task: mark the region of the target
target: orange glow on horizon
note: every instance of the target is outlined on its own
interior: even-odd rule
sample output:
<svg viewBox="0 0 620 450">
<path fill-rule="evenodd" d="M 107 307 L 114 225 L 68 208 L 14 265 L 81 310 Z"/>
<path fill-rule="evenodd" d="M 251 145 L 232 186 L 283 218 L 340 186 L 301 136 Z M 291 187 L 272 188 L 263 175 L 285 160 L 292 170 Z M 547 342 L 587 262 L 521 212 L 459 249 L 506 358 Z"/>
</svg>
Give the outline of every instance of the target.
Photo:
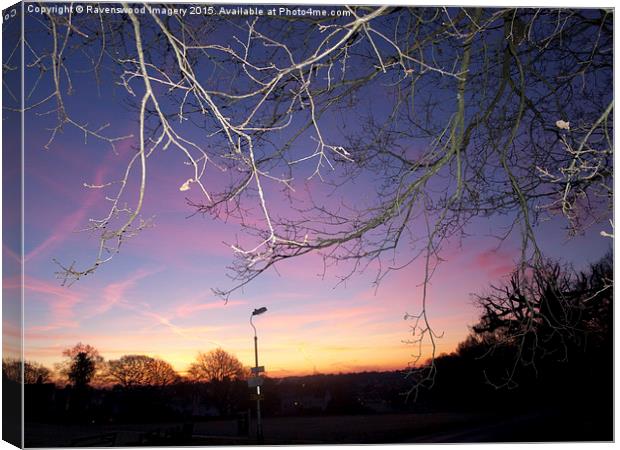
<svg viewBox="0 0 620 450">
<path fill-rule="evenodd" d="M 318 337 L 314 339 L 289 339 L 286 344 L 275 344 L 280 338 L 264 331 L 264 338 L 259 337 L 259 365 L 266 366 L 266 375 L 275 378 L 321 374 L 352 373 L 356 372 L 404 370 L 413 362 L 416 347 L 402 342 L 408 336 L 401 334 L 402 329 L 380 336 L 376 335 L 366 340 L 361 336 L 351 336 L 347 339 L 332 340 L 328 337 Z M 142 354 L 163 359 L 171 364 L 179 374 L 186 375 L 190 365 L 195 359 L 199 351 L 206 352 L 219 347 L 237 357 L 245 367 L 254 367 L 254 353 L 252 336 L 248 334 L 247 339 L 237 339 L 221 342 L 218 347 L 211 345 L 206 348 L 174 348 L 174 345 L 166 345 L 166 336 L 160 336 L 160 340 L 149 338 L 140 341 L 134 337 L 121 346 L 124 337 L 89 340 L 81 340 L 96 347 L 105 360 L 113 360 L 129 354 Z M 61 351 L 72 346 L 79 340 L 76 334 L 71 344 L 62 344 L 37 347 L 30 345 L 27 349 L 26 359 L 36 361 L 53 368 L 62 360 Z M 440 339 L 435 350 L 436 355 L 452 352 L 464 336 L 452 339 Z M 430 345 L 425 345 L 419 363 L 426 361 L 431 355 Z"/>
</svg>

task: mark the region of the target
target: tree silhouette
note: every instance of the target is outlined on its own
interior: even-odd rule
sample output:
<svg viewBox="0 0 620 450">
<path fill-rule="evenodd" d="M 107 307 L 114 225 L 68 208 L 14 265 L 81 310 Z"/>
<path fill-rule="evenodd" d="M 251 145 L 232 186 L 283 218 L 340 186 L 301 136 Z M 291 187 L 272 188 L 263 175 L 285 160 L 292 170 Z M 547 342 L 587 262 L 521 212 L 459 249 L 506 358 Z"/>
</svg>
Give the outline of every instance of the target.
<svg viewBox="0 0 620 450">
<path fill-rule="evenodd" d="M 78 352 L 73 359 L 68 373 L 68 377 L 75 387 L 80 388 L 88 386 L 94 375 L 96 370 L 96 365 L 94 360 L 85 352 Z"/>
<path fill-rule="evenodd" d="M 241 381 L 247 376 L 247 371 L 236 357 L 220 348 L 205 353 L 200 352 L 197 356 L 195 362 L 191 364 L 188 371 L 190 380 L 197 382 L 208 382 L 208 397 L 223 415 L 229 415 L 240 407 L 247 399 L 247 386 Z"/>
<path fill-rule="evenodd" d="M 74 387 L 82 389 L 88 386 L 100 370 L 103 363 L 103 359 L 99 354 L 98 350 L 91 346 L 86 344 L 79 343 L 73 347 L 63 351 L 63 355 L 68 358 L 61 366 L 60 371 L 69 381 Z"/>
<path fill-rule="evenodd" d="M 161 359 L 153 358 L 148 366 L 149 372 L 150 384 L 157 386 L 165 386 L 173 383 L 179 381 L 181 377 L 179 375 L 169 363 Z"/>
<path fill-rule="evenodd" d="M 7 358 L 2 358 L 2 367 L 3 379 L 5 379 L 20 383 L 22 379 L 22 372 L 21 362 L 19 359 Z"/>
<path fill-rule="evenodd" d="M 611 335 L 611 319 L 613 284 L 613 256 L 609 252 L 602 260 L 590 266 L 588 270 L 576 273 L 571 268 L 552 261 L 546 261 L 543 265 L 515 271 L 506 285 L 492 288 L 488 294 L 477 296 L 477 302 L 483 311 L 480 322 L 472 327 L 473 335 L 458 347 L 458 353 L 462 356 L 476 352 L 480 358 L 492 354 L 497 362 L 500 353 L 505 363 L 499 380 L 487 380 L 496 387 L 513 386 L 518 370 L 525 367 L 536 369 L 538 364 L 545 361 L 567 361 L 572 354 L 585 352 L 587 345 L 590 351 L 601 351 Z"/>
<path fill-rule="evenodd" d="M 105 379 L 112 382 L 119 384 L 125 387 L 153 385 L 151 386 L 165 386 L 173 383 L 179 379 L 179 376 L 169 363 L 163 360 L 143 355 L 126 355 L 117 360 L 112 360 L 108 361 L 106 370 Z"/>
<path fill-rule="evenodd" d="M 9 358 L 4 358 L 2 361 L 2 365 L 3 377 L 16 382 L 21 382 L 22 378 L 22 365 L 23 367 L 23 380 L 24 384 L 34 384 L 47 383 L 51 382 L 51 377 L 52 373 L 50 369 L 37 362 L 31 361 L 26 361 L 22 364 L 21 360 Z"/>
<path fill-rule="evenodd" d="M 51 376 L 52 374 L 50 369 L 39 363 L 31 361 L 25 361 L 24 366 L 24 384 L 38 384 L 47 383 L 51 382 Z"/>
<path fill-rule="evenodd" d="M 237 379 L 243 379 L 247 373 L 241 362 L 236 357 L 220 348 L 206 353 L 200 352 L 197 356 L 195 362 L 191 364 L 188 371 L 191 379 L 195 381 L 221 381 Z"/>
</svg>

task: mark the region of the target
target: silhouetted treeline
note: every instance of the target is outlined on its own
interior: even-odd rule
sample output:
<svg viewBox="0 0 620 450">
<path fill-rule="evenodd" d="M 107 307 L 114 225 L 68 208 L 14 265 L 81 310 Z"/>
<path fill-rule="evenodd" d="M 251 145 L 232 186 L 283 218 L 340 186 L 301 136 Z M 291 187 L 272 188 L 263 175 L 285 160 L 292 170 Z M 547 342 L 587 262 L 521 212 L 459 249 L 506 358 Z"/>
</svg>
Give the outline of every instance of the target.
<svg viewBox="0 0 620 450">
<path fill-rule="evenodd" d="M 130 423 L 171 421 L 212 417 L 232 417 L 238 410 L 248 410 L 248 388 L 246 383 L 239 380 L 231 380 L 224 389 L 221 383 L 199 383 L 181 382 L 163 387 L 147 386 L 123 387 L 119 385 L 112 388 L 92 388 L 82 389 L 69 385 L 62 387 L 52 384 L 34 384 L 25 386 L 25 402 L 26 420 L 36 422 L 93 423 Z M 223 400 L 221 392 L 227 392 Z"/>
<path fill-rule="evenodd" d="M 611 253 L 579 274 L 556 263 L 548 262 L 538 268 L 514 274 L 507 284 L 479 297 L 478 302 L 483 311 L 480 322 L 472 327 L 470 336 L 451 354 L 438 357 L 435 361 L 437 372 L 434 388 L 421 393 L 418 402 L 420 408 L 443 409 L 466 411 L 497 411 L 501 413 L 519 413 L 524 411 L 549 410 L 562 411 L 561 417 L 569 434 L 573 425 L 578 429 L 591 429 L 593 436 L 601 436 L 600 430 L 611 440 L 613 409 L 613 259 Z M 580 422 L 571 424 L 572 419 Z"/>
<path fill-rule="evenodd" d="M 434 362 L 437 368 L 434 388 L 420 391 L 416 402 L 407 401 L 405 394 L 413 382 L 403 371 L 301 376 L 264 380 L 262 410 L 265 416 L 387 413 L 403 411 L 496 412 L 500 414 L 522 414 L 530 411 L 559 410 L 558 428 L 592 429 L 593 436 L 607 436 L 612 430 L 613 396 L 613 258 L 610 254 L 580 273 L 550 261 L 517 271 L 507 282 L 476 297 L 482 312 L 479 322 L 471 326 L 471 333 L 452 354 L 439 356 Z M 192 366 L 191 378 L 181 378 L 164 360 L 133 354 L 105 363 L 93 347 L 80 344 L 64 352 L 67 359 L 59 371 L 65 374 L 66 386 L 50 383 L 50 371 L 35 362 L 24 363 L 26 420 L 36 422 L 99 423 L 154 422 L 220 418 L 237 418 L 255 409 L 246 380 L 247 372 L 235 357 L 219 349 L 200 355 Z M 20 362 L 3 361 L 3 377 L 6 384 L 21 373 Z M 97 375 L 108 382 L 107 386 L 92 387 L 91 382 Z"/>
<path fill-rule="evenodd" d="M 25 386 L 26 421 L 37 422 L 86 423 L 129 423 L 192 420 L 214 418 L 233 418 L 250 410 L 254 414 L 255 401 L 250 400 L 249 394 L 254 390 L 249 389 L 246 381 L 237 379 L 206 382 L 193 382 L 183 381 L 165 386 L 117 386 L 105 388 L 82 388 L 69 385 L 61 387 L 51 383 L 41 384 L 30 384 Z M 264 398 L 261 407 L 264 416 L 335 414 L 352 414 L 390 412 L 411 409 L 414 405 L 405 403 L 402 393 L 408 385 L 402 371 L 328 375 L 315 375 L 280 379 L 266 378 L 263 388 Z"/>
</svg>

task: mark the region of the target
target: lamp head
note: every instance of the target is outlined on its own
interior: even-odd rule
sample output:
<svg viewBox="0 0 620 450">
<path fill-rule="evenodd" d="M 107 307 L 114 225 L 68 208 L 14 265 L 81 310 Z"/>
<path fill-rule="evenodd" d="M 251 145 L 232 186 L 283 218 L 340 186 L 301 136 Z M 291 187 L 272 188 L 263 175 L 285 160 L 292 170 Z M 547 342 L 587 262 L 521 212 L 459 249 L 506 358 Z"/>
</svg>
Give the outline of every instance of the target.
<svg viewBox="0 0 620 450">
<path fill-rule="evenodd" d="M 252 313 L 252 317 L 253 316 L 259 315 L 267 311 L 267 309 L 266 307 L 263 307 L 255 309 L 254 310 Z"/>
</svg>

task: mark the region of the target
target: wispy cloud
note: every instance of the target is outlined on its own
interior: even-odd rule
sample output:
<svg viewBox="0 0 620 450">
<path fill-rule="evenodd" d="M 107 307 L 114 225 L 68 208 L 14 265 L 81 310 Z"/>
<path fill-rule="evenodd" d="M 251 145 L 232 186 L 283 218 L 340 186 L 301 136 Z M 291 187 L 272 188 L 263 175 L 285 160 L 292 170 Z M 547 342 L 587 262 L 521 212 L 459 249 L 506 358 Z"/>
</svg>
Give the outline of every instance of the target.
<svg viewBox="0 0 620 450">
<path fill-rule="evenodd" d="M 119 163 L 119 156 L 130 152 L 132 140 L 124 140 L 117 147 L 117 154 L 110 151 L 102 161 L 96 165 L 93 175 L 80 181 L 75 179 L 75 189 L 70 189 L 67 182 L 59 182 L 40 167 L 29 168 L 29 175 L 33 175 L 40 181 L 54 191 L 56 198 L 69 199 L 74 204 L 80 206 L 72 212 L 63 215 L 61 219 L 56 221 L 50 232 L 45 239 L 25 255 L 25 261 L 29 261 L 42 255 L 61 244 L 73 233 L 87 226 L 88 217 L 94 207 L 103 202 L 104 192 L 97 189 L 89 189 L 83 186 L 84 182 L 94 185 L 102 185 L 110 181 L 112 169 Z M 66 151 L 58 153 L 58 157 L 65 157 L 67 163 L 74 165 L 79 169 L 79 173 L 88 173 L 88 168 L 93 167 L 92 161 L 79 157 L 84 153 L 72 151 L 69 159 Z M 33 215 L 37 215 L 36 211 L 30 211 Z M 48 215 L 47 221 L 51 220 Z"/>
<path fill-rule="evenodd" d="M 51 329 L 66 328 L 79 326 L 78 316 L 75 313 L 74 309 L 81 301 L 80 291 L 76 289 L 70 289 L 30 276 L 25 276 L 24 283 L 25 295 L 29 303 L 35 301 L 43 303 L 47 308 L 49 313 L 46 317 L 47 324 L 45 325 Z"/>
<path fill-rule="evenodd" d="M 2 249 L 3 251 L 3 255 L 18 263 L 21 263 L 21 259 L 19 255 L 11 249 L 4 243 L 3 242 Z"/>
<path fill-rule="evenodd" d="M 106 312 L 123 301 L 128 290 L 134 287 L 140 280 L 158 272 L 139 269 L 124 280 L 107 285 L 103 290 L 102 301 L 98 304 L 96 306 L 90 316 L 102 314 Z"/>
<path fill-rule="evenodd" d="M 482 270 L 491 277 L 500 277 L 508 274 L 514 270 L 515 266 L 515 259 L 518 253 L 514 250 L 502 249 L 490 249 L 479 253 L 475 256 L 473 261 L 475 266 L 476 267 Z"/>
<path fill-rule="evenodd" d="M 175 310 L 175 315 L 182 318 L 189 316 L 200 311 L 211 310 L 219 310 L 248 304 L 248 301 L 232 300 L 225 302 L 222 300 L 216 300 L 211 302 L 190 302 L 179 305 Z"/>
</svg>

